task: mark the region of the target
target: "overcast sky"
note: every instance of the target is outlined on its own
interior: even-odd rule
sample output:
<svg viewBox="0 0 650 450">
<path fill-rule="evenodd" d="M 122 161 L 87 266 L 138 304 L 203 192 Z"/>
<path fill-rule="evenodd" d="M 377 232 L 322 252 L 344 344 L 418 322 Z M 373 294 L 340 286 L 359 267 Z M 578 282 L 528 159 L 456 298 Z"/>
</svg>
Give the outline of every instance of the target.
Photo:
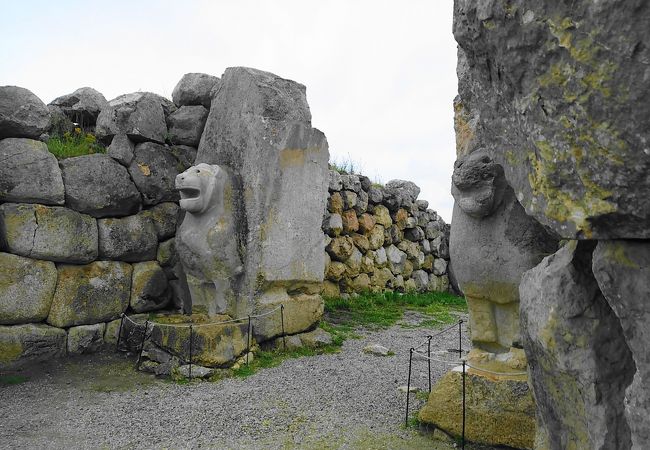
<svg viewBox="0 0 650 450">
<path fill-rule="evenodd" d="M 455 155 L 452 100 L 458 91 L 455 72 L 456 46 L 452 34 L 452 0 L 381 1 L 377 0 L 267 0 L 207 1 L 124 0 L 86 1 L 59 0 L 39 1 L 3 1 L 0 37 L 0 85 L 18 85 L 29 89 L 46 102 L 86 85 L 101 91 L 109 100 L 119 95 L 140 90 L 156 92 L 169 98 L 176 83 L 185 72 L 203 72 L 219 76 L 229 66 L 247 66 L 269 71 L 306 85 L 314 125 L 325 133 L 329 141 L 331 160 L 342 162 L 350 160 L 368 177 L 384 183 L 395 178 L 414 181 L 422 190 L 420 196 L 449 223 L 451 219 L 450 179 Z"/>
</svg>

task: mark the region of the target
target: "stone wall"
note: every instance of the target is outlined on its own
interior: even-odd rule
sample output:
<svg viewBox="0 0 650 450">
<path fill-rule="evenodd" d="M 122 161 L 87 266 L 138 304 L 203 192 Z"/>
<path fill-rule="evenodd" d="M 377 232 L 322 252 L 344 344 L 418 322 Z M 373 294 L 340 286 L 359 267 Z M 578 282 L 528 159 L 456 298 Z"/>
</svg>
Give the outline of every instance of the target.
<svg viewBox="0 0 650 450">
<path fill-rule="evenodd" d="M 389 181 L 384 187 L 373 183 L 368 177 L 352 174 L 340 174 L 334 170 L 329 171 L 329 195 L 326 212 L 323 221 L 323 230 L 326 235 L 326 266 L 324 288 L 324 295 L 332 297 L 351 293 L 393 291 L 448 291 L 449 279 L 447 273 L 449 254 L 448 242 L 449 227 L 436 212 L 428 208 L 428 201 L 417 199 L 420 189 L 413 182 L 398 180 Z"/>
<path fill-rule="evenodd" d="M 245 263 L 245 273 L 236 290 L 243 299 L 232 314 L 238 316 L 265 311 L 282 302 L 287 309 L 286 326 L 290 333 L 299 333 L 317 324 L 323 309 L 321 290 L 328 296 L 363 291 L 447 291 L 449 284 L 447 273 L 449 227 L 417 196 L 420 189 L 411 182 L 391 181 L 384 187 L 372 186 L 368 177 L 334 173 L 327 174 L 327 143 L 323 134 L 311 126 L 304 86 L 268 73 L 246 68 L 230 68 L 222 79 L 204 74 L 185 74 L 172 93 L 173 102 L 148 91 L 126 94 L 109 101 L 93 88 L 81 88 L 46 105 L 26 88 L 0 87 L 0 250 L 0 370 L 63 355 L 95 351 L 115 341 L 121 313 L 138 316 L 161 310 L 192 311 L 191 301 L 176 248 L 176 231 L 182 220 L 174 178 L 196 162 L 218 163 L 233 170 L 236 186 L 237 246 Z M 75 134 L 75 126 L 92 133 L 107 147 L 107 152 L 57 160 L 45 145 L 50 135 Z M 262 322 L 255 327 L 257 340 L 269 339 L 279 334 L 280 323 L 265 327 Z M 320 212 L 327 210 L 322 226 Z"/>
<path fill-rule="evenodd" d="M 181 272 L 175 253 L 174 237 L 179 219 L 178 194 L 174 188 L 175 176 L 193 163 L 207 113 L 201 96 L 187 94 L 200 89 L 186 83 L 189 73 L 173 91 L 176 104 L 155 94 L 138 92 L 121 96 L 109 102 L 92 88 L 83 88 L 55 100 L 47 106 L 28 90 L 10 86 L 0 88 L 0 211 L 0 369 L 68 354 L 78 354 L 97 350 L 105 343 L 114 343 L 121 313 L 132 315 L 181 306 L 184 295 L 178 278 Z M 92 131 L 108 146 L 107 154 L 94 154 L 58 160 L 47 149 L 48 132 L 75 131 L 75 126 L 83 126 L 85 131 Z M 218 79 L 211 76 L 211 84 L 203 88 L 205 97 Z"/>
</svg>

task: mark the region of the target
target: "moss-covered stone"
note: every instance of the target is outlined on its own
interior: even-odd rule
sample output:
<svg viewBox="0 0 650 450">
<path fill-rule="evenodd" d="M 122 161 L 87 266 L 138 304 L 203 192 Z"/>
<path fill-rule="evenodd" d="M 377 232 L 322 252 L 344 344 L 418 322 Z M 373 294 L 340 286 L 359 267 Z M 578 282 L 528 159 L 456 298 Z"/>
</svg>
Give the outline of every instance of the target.
<svg viewBox="0 0 650 450">
<path fill-rule="evenodd" d="M 0 219 L 5 231 L 5 238 L 8 250 L 15 254 L 33 258 L 58 262 L 79 263 L 89 263 L 98 257 L 98 237 L 96 221 L 93 217 L 62 207 L 51 207 L 35 204 L 17 204 L 7 203 L 0 206 Z"/>
<path fill-rule="evenodd" d="M 128 308 L 131 283 L 132 268 L 130 264 L 121 262 L 99 261 L 90 264 L 81 266 L 73 265 L 61 265 L 57 267 L 58 277 L 56 289 L 47 322 L 52 325 L 59 327 L 68 327 L 74 325 L 92 324 L 115 319 Z"/>
<path fill-rule="evenodd" d="M 254 332 L 256 339 L 260 342 L 265 341 L 282 334 L 282 317 L 284 320 L 284 330 L 286 334 L 296 334 L 311 328 L 321 319 L 324 309 L 324 304 L 321 296 L 317 294 L 305 294 L 289 295 L 284 287 L 277 287 L 268 290 L 259 298 L 256 310 L 256 315 L 271 313 L 254 320 Z M 279 308 L 284 304 L 283 317 Z"/>
<path fill-rule="evenodd" d="M 13 324 L 33 322 L 40 322 L 48 316 L 56 285 L 57 271 L 53 262 L 35 260 L 6 253 L 0 253 L 0 324 Z"/>
<path fill-rule="evenodd" d="M 471 372 L 466 375 L 466 419 L 465 436 L 469 441 L 487 445 L 502 445 L 522 449 L 532 449 L 535 436 L 535 404 L 526 380 L 495 380 Z M 462 431 L 462 371 L 453 370 L 447 373 L 433 388 L 428 401 L 419 414 L 420 421 L 437 427 L 455 436 L 460 436 Z"/>
<path fill-rule="evenodd" d="M 75 326 L 68 329 L 67 350 L 69 354 L 79 354 L 96 352 L 103 346 L 104 340 L 103 341 L 106 324 L 102 323 L 97 323 L 99 324 Z"/>
<path fill-rule="evenodd" d="M 230 364 L 246 351 L 248 343 L 248 321 L 224 324 L 219 323 L 230 318 L 226 316 L 216 316 L 212 318 L 185 316 L 178 315 L 162 318 L 154 317 L 151 322 L 153 327 L 151 339 L 155 345 L 178 357 L 186 363 L 190 362 L 207 367 L 216 367 Z M 193 325 L 190 333 L 189 323 Z"/>
<path fill-rule="evenodd" d="M 0 370 L 13 369 L 34 362 L 41 361 L 66 355 L 66 334 L 65 330 L 41 324 L 24 324 L 11 326 L 0 326 Z"/>
<path fill-rule="evenodd" d="M 168 286 L 167 278 L 163 270 L 155 260 L 133 264 L 130 300 L 130 305 L 133 310 L 138 313 L 157 310 L 164 307 L 168 304 L 171 297 L 171 292 Z"/>
</svg>

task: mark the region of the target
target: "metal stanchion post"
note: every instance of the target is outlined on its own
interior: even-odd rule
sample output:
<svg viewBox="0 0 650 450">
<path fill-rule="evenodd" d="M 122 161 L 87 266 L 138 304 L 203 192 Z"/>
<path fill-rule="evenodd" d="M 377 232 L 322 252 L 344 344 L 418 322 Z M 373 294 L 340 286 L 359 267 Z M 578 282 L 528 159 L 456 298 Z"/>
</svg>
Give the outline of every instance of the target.
<svg viewBox="0 0 650 450">
<path fill-rule="evenodd" d="M 121 340 L 122 331 L 124 319 L 125 314 L 123 313 L 122 312 L 118 334 L 116 347 L 116 351 L 120 352 L 119 351 L 119 347 Z"/>
<path fill-rule="evenodd" d="M 144 346 L 146 338 L 146 336 L 148 328 L 148 320 L 146 320 L 144 325 L 144 329 L 141 342 L 139 353 L 136 365 L 136 369 L 140 369 L 139 368 L 141 361 Z"/>
<path fill-rule="evenodd" d="M 247 347 L 246 360 L 246 364 L 249 365 L 250 341 L 251 343 L 251 317 L 252 316 L 248 315 L 248 328 Z"/>
<path fill-rule="evenodd" d="M 411 368 L 412 370 L 412 358 L 413 356 L 414 348 L 410 348 L 409 353 L 409 366 L 407 384 L 407 389 L 406 393 L 407 397 L 406 407 L 405 426 L 406 427 L 408 427 L 409 410 L 410 394 Z"/>
<path fill-rule="evenodd" d="M 462 435 L 461 448 L 464 449 L 465 447 L 465 436 L 466 414 L 466 363 L 463 359 L 462 364 Z"/>
<path fill-rule="evenodd" d="M 193 350 L 193 327 L 191 324 L 189 327 L 190 332 L 190 336 L 189 341 L 190 339 L 189 346 L 189 377 L 188 377 L 191 382 L 192 378 L 192 370 Z"/>
<path fill-rule="evenodd" d="M 459 339 L 459 357 L 462 358 L 462 325 L 463 321 L 462 319 L 458 321 Z"/>
<path fill-rule="evenodd" d="M 284 306 L 282 303 L 280 307 L 281 315 L 281 323 L 282 331 L 283 345 L 285 352 L 286 350 L 286 338 L 284 324 Z"/>
<path fill-rule="evenodd" d="M 430 393 L 432 389 L 431 382 L 431 344 L 432 336 L 427 336 L 428 340 L 428 346 L 427 350 L 428 360 L 428 381 L 429 391 Z"/>
</svg>

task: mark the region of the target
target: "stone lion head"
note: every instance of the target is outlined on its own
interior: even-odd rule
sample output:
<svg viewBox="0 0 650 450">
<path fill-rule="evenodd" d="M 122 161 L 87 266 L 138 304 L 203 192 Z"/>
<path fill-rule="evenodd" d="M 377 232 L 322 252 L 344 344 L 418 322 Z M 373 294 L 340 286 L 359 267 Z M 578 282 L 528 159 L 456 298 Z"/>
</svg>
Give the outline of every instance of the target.
<svg viewBox="0 0 650 450">
<path fill-rule="evenodd" d="M 176 177 L 175 182 L 175 188 L 180 192 L 180 207 L 189 213 L 194 214 L 202 214 L 214 205 L 215 196 L 222 193 L 227 176 L 225 170 L 217 165 L 211 165 L 203 163 L 191 167 Z"/>
<path fill-rule="evenodd" d="M 507 183 L 506 183 L 502 167 L 493 161 L 484 150 L 479 150 L 457 160 L 454 166 L 454 171 L 452 177 L 452 194 L 460 208 L 471 217 L 480 218 L 488 216 L 497 209 L 502 200 Z"/>
</svg>

